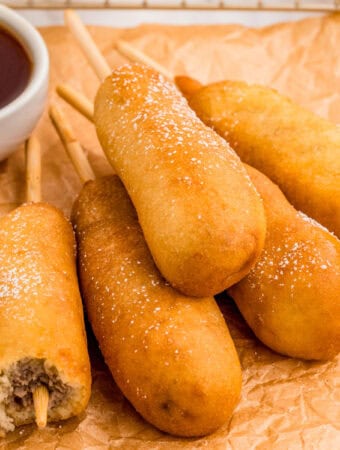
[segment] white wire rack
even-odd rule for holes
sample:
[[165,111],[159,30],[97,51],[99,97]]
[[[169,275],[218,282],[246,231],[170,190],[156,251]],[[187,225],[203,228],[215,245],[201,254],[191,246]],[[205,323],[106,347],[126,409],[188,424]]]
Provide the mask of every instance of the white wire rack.
[[28,9],[62,9],[66,8],[85,9],[137,9],[202,10],[216,10],[261,11],[298,11],[325,12],[340,11],[340,0],[246,0],[242,1],[230,0],[139,0],[35,0],[5,0],[2,3],[13,8]]

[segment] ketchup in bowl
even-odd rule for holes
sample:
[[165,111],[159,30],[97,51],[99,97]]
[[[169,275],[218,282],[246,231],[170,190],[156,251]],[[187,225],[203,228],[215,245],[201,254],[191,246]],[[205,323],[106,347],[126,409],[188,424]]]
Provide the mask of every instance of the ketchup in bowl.
[[0,109],[8,104],[21,94],[27,85],[31,74],[31,62],[26,52],[23,47],[15,37],[3,28],[0,27]]

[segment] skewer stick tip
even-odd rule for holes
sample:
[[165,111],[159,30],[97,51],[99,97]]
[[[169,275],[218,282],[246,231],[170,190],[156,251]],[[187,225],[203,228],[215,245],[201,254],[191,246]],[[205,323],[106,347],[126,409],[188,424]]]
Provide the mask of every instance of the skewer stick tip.
[[40,430],[46,427],[47,421],[48,409],[49,397],[49,393],[46,387],[41,385],[34,390],[33,395],[33,400],[35,415],[35,420],[37,425]]
[[81,93],[77,91],[70,86],[65,84],[58,84],[56,87],[56,91],[59,96],[82,114],[89,120],[93,123],[93,103],[86,97]]
[[26,159],[26,201],[31,202],[37,202],[41,201],[41,155],[40,144],[37,138],[33,135],[27,140],[25,149]]
[[111,69],[104,57],[99,50],[97,46],[92,37],[79,16],[74,10],[70,9],[65,10],[64,17],[65,23],[75,38],[88,61],[92,67],[100,81],[104,79],[111,74]]
[[75,10],[74,10],[70,8],[64,10],[64,20],[66,24],[68,24],[74,20],[80,20],[78,15]]
[[65,19],[71,15],[74,14],[74,10],[70,8],[68,8],[64,10],[64,15]]
[[152,68],[160,73],[167,79],[170,81],[173,81],[173,74],[167,69],[162,65],[152,58],[147,55],[143,52],[132,45],[128,42],[121,39],[116,42],[116,48],[118,52],[132,62],[136,62],[144,64]]

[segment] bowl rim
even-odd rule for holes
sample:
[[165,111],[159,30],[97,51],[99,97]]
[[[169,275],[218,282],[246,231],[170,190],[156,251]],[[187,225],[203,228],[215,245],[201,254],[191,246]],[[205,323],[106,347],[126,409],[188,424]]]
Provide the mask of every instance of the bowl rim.
[[25,19],[17,13],[5,6],[0,4],[0,28],[3,28],[13,34],[21,43],[27,51],[32,62],[32,72],[28,84],[20,94],[7,105],[0,109],[0,120],[19,110],[27,104],[39,91],[43,86],[48,78],[49,68],[49,57],[46,45],[43,39],[37,30]]

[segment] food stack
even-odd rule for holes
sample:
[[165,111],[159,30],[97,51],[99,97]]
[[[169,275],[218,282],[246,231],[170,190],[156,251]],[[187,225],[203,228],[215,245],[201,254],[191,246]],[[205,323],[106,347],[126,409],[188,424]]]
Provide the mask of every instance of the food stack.
[[[269,91],[267,116],[263,119],[255,108],[249,120],[247,114],[254,108],[253,90],[247,102],[247,86],[243,89],[235,111],[223,115],[228,99],[222,95],[230,86],[218,85],[219,94],[212,88],[212,100],[199,85],[196,93],[178,82],[187,97],[198,98],[201,88],[204,94],[199,103],[201,122],[172,83],[150,68],[139,64],[130,64],[122,67],[107,76],[100,86],[95,100],[93,119],[104,152],[118,175],[86,183],[73,208],[72,220],[77,235],[80,283],[87,314],[105,359],[118,386],[141,415],[161,430],[180,436],[199,436],[212,432],[230,418],[240,392],[240,366],[230,335],[212,296],[227,289],[256,335],[269,347],[286,355],[307,359],[330,359],[339,352],[340,338],[338,293],[340,285],[340,242],[336,236],[290,204],[281,191],[286,189],[283,179],[298,199],[297,207],[308,212],[318,209],[317,217],[330,227],[331,215],[325,212],[323,196],[327,191],[339,212],[336,177],[330,172],[312,192],[305,194],[292,178],[276,176],[282,166],[289,171],[285,159],[275,156],[277,143],[268,144],[268,130],[260,128],[275,111],[285,111],[287,100]],[[309,125],[319,138],[325,133],[338,152],[340,137],[336,127],[290,104],[297,117],[303,116],[307,137]],[[322,164],[323,158],[315,148],[315,133],[304,146],[295,146],[296,159],[301,162],[308,153],[308,163],[300,169],[313,176],[312,168]],[[281,151],[288,153],[296,132],[290,123],[291,138]],[[244,164],[253,162],[249,155],[253,149],[256,153],[256,169]],[[276,113],[278,135],[285,118]],[[336,233],[339,217],[334,213],[332,229]],[[232,147],[227,143],[229,134],[233,135]],[[278,187],[259,170],[278,183]],[[271,160],[264,151],[271,151]],[[305,196],[306,208],[301,202]]]

